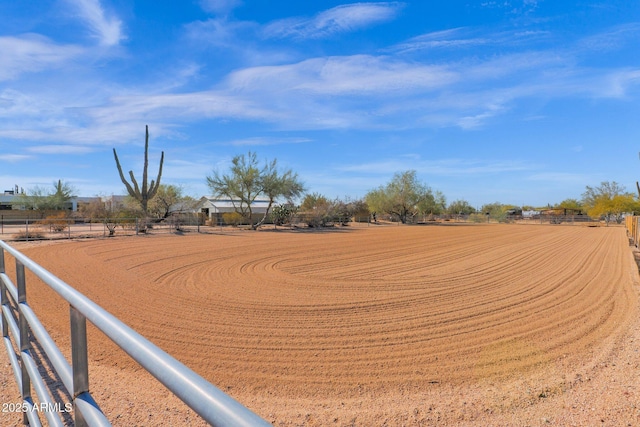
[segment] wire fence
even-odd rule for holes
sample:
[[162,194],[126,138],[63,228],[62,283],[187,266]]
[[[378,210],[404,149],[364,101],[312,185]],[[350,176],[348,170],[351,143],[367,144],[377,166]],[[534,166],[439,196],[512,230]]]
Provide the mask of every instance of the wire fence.
[[200,215],[189,215],[173,216],[163,219],[121,218],[45,218],[41,219],[23,218],[0,219],[0,235],[3,240],[29,240],[66,239],[90,237],[104,237],[175,233],[184,232],[199,232],[205,221]]
[[[58,217],[38,218],[5,218],[0,216],[0,238],[9,241],[69,239],[167,234],[176,233],[213,233],[237,231],[250,228],[258,222],[244,220],[225,221],[223,216],[208,218],[200,213],[172,215],[164,219],[122,218],[62,218]],[[543,214],[524,217],[520,215],[505,215],[498,217],[484,214],[436,215],[423,215],[407,216],[403,221],[396,215],[374,215],[350,217],[342,216],[323,216],[301,213],[279,222],[269,217],[260,228],[287,229],[319,229],[333,227],[362,227],[392,225],[417,225],[451,223],[507,223],[530,224],[581,224],[596,225],[601,221],[585,215],[547,215]]]

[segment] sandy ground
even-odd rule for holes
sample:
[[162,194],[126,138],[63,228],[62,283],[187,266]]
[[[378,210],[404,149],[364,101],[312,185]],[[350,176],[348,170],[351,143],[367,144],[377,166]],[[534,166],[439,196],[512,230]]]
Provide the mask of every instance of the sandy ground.
[[[28,256],[82,292],[188,366],[276,426],[374,425],[621,426],[640,425],[640,323],[638,315],[638,270],[623,227],[491,225],[434,226],[345,228],[322,232],[288,231],[239,232],[213,235],[151,236],[20,245]],[[116,425],[205,425],[201,420],[98,332],[89,328],[90,380],[93,396]],[[68,351],[68,306],[28,275],[28,299],[60,346]],[[5,354],[0,357],[0,396],[4,402],[19,398]],[[0,425],[20,424],[21,416],[3,412]]]

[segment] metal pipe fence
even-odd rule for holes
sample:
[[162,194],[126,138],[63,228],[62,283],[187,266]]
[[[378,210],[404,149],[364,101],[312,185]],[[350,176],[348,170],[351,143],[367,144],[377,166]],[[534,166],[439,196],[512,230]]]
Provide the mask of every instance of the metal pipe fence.
[[[48,424],[54,426],[63,426],[63,414],[72,412],[75,426],[107,426],[111,424],[89,392],[89,372],[86,327],[87,320],[103,333],[212,426],[266,426],[270,424],[201,377],[76,290],[0,239],[0,290],[2,310],[1,317],[3,340],[22,399],[19,410],[23,415],[23,423],[35,426],[41,426],[40,414],[44,415]],[[31,272],[69,304],[70,314],[71,363],[69,363],[28,304],[25,268]],[[63,403],[55,401],[45,383],[34,356],[34,344],[43,351],[73,402]],[[15,284],[6,272],[5,251],[15,259]]]

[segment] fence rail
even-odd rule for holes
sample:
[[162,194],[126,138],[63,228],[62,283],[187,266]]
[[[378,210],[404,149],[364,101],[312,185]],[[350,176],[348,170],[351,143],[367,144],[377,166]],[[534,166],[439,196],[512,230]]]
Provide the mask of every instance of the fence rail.
[[[38,414],[43,414],[48,424],[54,426],[63,426],[62,411],[48,410],[43,411],[38,408],[61,408],[52,396],[39,371],[34,355],[34,345],[42,349],[72,400],[73,409],[75,426],[107,426],[111,424],[89,392],[89,379],[86,324],[88,320],[205,420],[213,426],[266,426],[270,424],[175,359],[79,292],[0,239],[0,288],[2,311],[1,315],[3,339],[17,384],[22,396],[23,423],[35,426],[42,425]],[[67,361],[28,304],[25,269],[29,270],[67,302],[70,308],[71,364]],[[16,285],[8,275],[5,268],[5,251],[15,259]]]

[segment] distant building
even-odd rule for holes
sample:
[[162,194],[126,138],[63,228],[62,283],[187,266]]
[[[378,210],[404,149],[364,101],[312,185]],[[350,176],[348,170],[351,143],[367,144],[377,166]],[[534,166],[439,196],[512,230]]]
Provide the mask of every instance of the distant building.
[[104,204],[107,211],[112,212],[116,211],[124,207],[126,199],[129,196],[123,195],[112,195],[100,197],[100,199]]
[[[72,197],[66,204],[64,210],[75,212],[77,212],[81,206],[100,201],[104,202],[108,208],[112,206],[114,207],[122,205],[123,201],[126,196],[109,196],[107,197]],[[2,194],[0,194],[0,210],[9,211],[7,210],[22,211],[26,210],[26,208],[17,203],[19,200],[20,195],[12,191],[6,191]]]
[[[236,212],[240,205],[240,201],[228,198],[220,197],[202,197],[197,208],[198,212],[204,213],[209,220],[219,223],[222,219],[222,214],[227,213]],[[266,211],[269,203],[269,199],[256,199],[251,205],[251,210],[255,220],[262,218]]]

